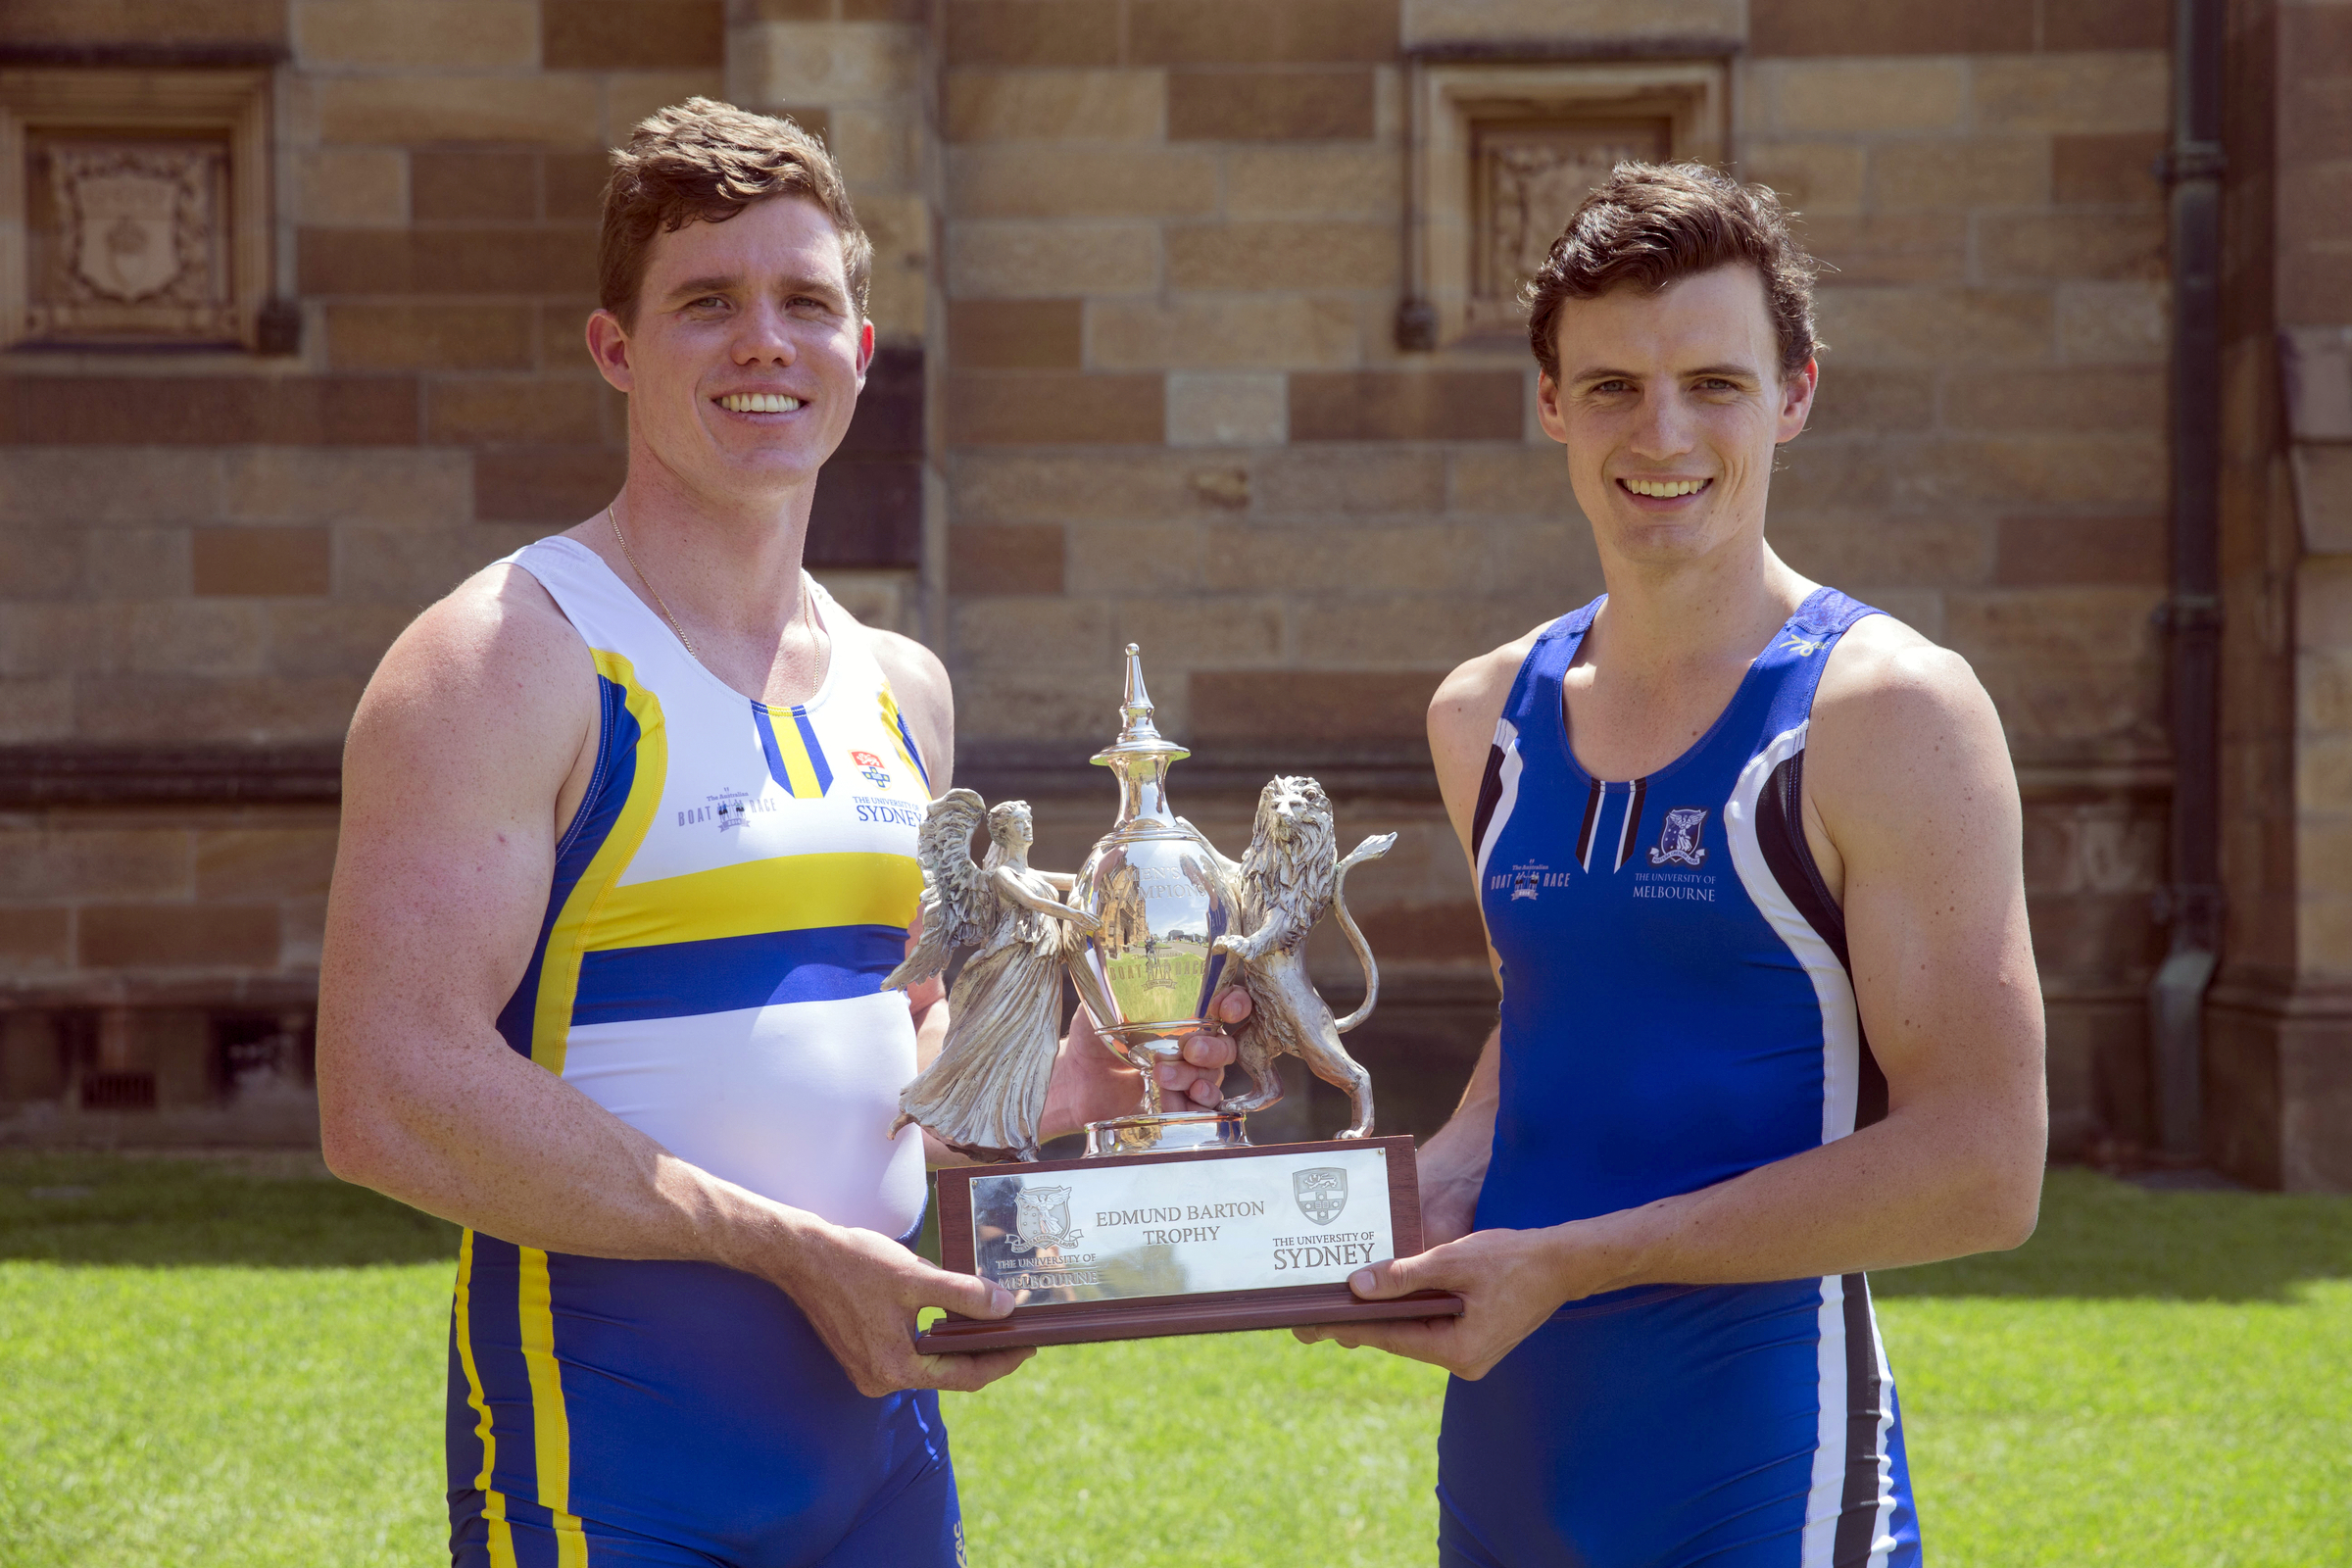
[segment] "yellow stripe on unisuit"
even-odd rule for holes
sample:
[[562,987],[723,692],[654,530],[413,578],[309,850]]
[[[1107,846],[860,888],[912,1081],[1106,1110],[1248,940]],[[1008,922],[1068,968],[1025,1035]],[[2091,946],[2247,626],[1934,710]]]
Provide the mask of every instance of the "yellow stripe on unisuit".
[[916,911],[922,885],[920,865],[912,857],[868,853],[835,853],[778,857],[612,888],[600,904],[583,947],[599,951],[852,925],[907,926]]
[[546,1251],[519,1247],[518,1315],[521,1345],[531,1391],[538,1501],[550,1511],[558,1544],[558,1568],[587,1568],[587,1543],[578,1518],[569,1511],[569,1429],[559,1360],[553,1344],[552,1288]]
[[468,1405],[477,1413],[476,1434],[482,1449],[481,1466],[473,1484],[485,1494],[484,1514],[493,1568],[517,1568],[510,1525],[505,1516],[505,1498],[492,1486],[495,1454],[495,1432],[471,1344],[470,1312],[475,1233],[468,1228],[463,1232],[454,1305],[455,1336],[463,1372],[466,1381]]
[[638,685],[629,661],[600,649],[593,656],[600,674],[624,690],[626,708],[639,729],[629,794],[609,834],[572,890],[547,938],[533,1012],[532,1060],[561,1076],[564,1069],[585,935],[595,921],[598,905],[609,885],[634,858],[661,801],[666,774],[666,737],[661,707],[655,695]]

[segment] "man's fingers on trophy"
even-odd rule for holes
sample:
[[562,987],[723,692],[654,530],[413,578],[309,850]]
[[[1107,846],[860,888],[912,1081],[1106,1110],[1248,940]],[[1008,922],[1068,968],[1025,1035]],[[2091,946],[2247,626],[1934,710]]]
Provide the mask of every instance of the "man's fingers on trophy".
[[990,1351],[918,1356],[922,1386],[950,1392],[975,1392],[1014,1371],[1036,1353],[1035,1348],[1018,1348]]
[[1222,990],[1213,998],[1208,1010],[1211,1017],[1226,1024],[1237,1024],[1247,1021],[1254,1006],[1248,991],[1240,986],[1231,986]]
[[976,1277],[935,1269],[923,1279],[910,1306],[939,1306],[970,1318],[994,1319],[1008,1315],[1017,1303],[1014,1295],[1003,1287]]

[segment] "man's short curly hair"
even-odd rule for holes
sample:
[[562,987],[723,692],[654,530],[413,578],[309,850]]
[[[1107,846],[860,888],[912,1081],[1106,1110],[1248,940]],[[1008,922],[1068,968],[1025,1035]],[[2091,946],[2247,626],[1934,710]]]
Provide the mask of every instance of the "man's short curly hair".
[[850,297],[859,318],[865,314],[873,252],[871,242],[855,216],[844,180],[821,141],[788,119],[766,117],[699,96],[659,111],[636,125],[625,146],[614,150],[604,195],[599,253],[599,303],[631,326],[655,236],[696,221],[725,222],[755,203],[774,197],[799,196],[816,202],[840,232]]
[[1700,164],[1620,163],[1578,208],[1521,297],[1528,307],[1530,345],[1544,371],[1556,385],[1559,375],[1557,329],[1560,307],[1568,299],[1592,299],[1626,284],[1656,291],[1684,277],[1737,263],[1754,267],[1763,279],[1784,377],[1802,368],[1817,353],[1812,292],[1818,265],[1789,235],[1787,214],[1769,187],[1743,184]]

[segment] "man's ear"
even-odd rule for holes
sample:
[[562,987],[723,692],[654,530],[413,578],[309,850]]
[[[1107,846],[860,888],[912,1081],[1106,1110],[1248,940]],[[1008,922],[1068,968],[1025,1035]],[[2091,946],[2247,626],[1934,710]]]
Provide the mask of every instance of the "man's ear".
[[611,311],[599,308],[588,318],[585,328],[586,343],[593,363],[610,385],[625,394],[633,391],[633,373],[629,354],[630,347],[627,329]]
[[1549,438],[1564,445],[1568,439],[1566,424],[1559,407],[1559,387],[1549,374],[1540,370],[1537,393],[1539,423]]
[[1789,442],[1804,430],[1818,389],[1819,371],[1817,359],[1809,359],[1802,368],[1784,376],[1781,383],[1783,400],[1779,416],[1776,444]]

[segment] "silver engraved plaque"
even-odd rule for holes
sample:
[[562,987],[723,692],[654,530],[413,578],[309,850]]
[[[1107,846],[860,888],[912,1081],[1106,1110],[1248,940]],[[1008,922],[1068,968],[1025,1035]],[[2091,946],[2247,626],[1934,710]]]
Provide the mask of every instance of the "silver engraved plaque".
[[1017,1169],[971,1178],[974,1273],[1017,1293],[1026,1304],[1191,1295],[1273,1287],[1344,1283],[1355,1269],[1395,1256],[1387,1149],[1376,1148],[1150,1163],[1114,1162],[1025,1175]]

